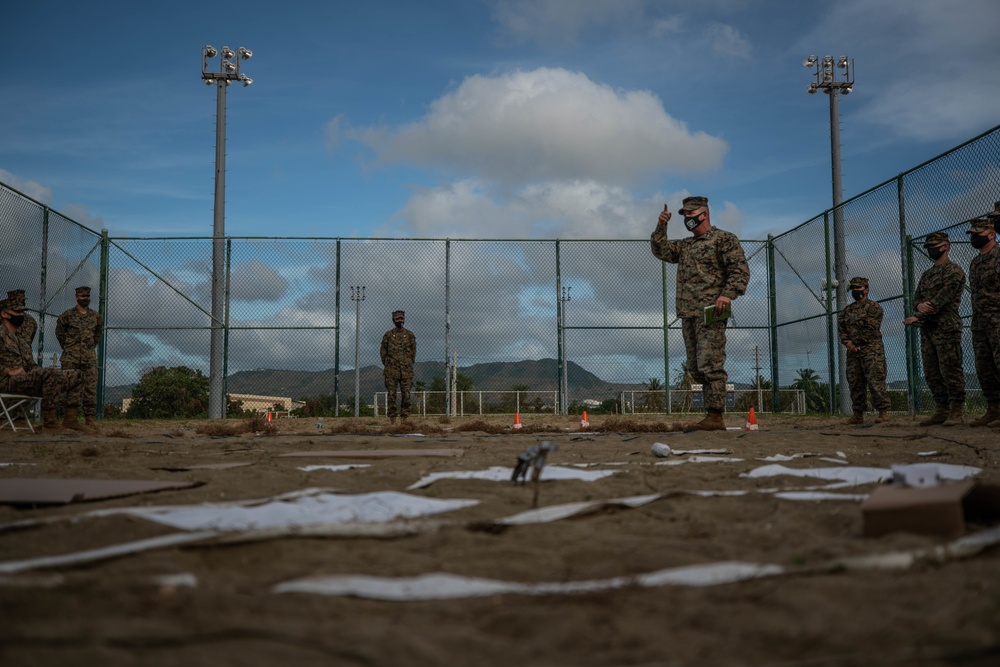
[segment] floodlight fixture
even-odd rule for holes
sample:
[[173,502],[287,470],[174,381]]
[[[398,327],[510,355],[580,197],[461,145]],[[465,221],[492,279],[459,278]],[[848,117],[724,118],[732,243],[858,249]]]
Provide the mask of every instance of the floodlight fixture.
[[803,61],[803,66],[807,68],[811,68],[816,62],[818,58],[814,55],[810,55],[807,59]]
[[240,79],[243,83],[244,87],[246,87],[252,84],[253,83],[253,79],[245,75],[246,74],[241,74]]
[[848,66],[848,58],[845,56],[840,56],[838,60],[837,67],[845,70]]
[[204,48],[204,53],[205,57],[209,58],[213,58],[217,55],[217,51],[214,47],[210,45],[206,45]]
[[227,60],[234,58],[236,54],[227,46],[223,46],[222,49],[222,57]]
[[818,91],[819,87],[818,84],[814,83],[811,83],[807,86],[806,91],[810,94],[814,94]]
[[248,60],[253,56],[252,51],[242,46],[238,48],[238,52],[240,59],[244,60]]

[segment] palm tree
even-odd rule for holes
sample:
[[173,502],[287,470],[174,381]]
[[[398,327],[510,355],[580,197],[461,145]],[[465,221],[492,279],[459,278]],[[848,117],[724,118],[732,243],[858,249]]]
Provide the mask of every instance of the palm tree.
[[643,399],[643,407],[648,410],[658,411],[663,409],[665,404],[664,387],[662,382],[657,378],[650,378],[646,388],[647,392]]

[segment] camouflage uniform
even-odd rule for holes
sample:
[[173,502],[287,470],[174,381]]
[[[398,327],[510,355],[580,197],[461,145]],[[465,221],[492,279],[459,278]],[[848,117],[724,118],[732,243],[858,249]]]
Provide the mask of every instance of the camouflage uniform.
[[[950,405],[963,405],[965,398],[965,380],[963,366],[962,339],[962,323],[958,311],[965,283],[965,271],[953,262],[949,261],[944,264],[932,266],[921,275],[913,300],[914,304],[929,302],[934,309],[933,313],[927,314],[917,311],[911,314],[919,320],[921,329],[920,339],[922,360],[926,382],[937,405],[943,407]],[[933,233],[926,238],[925,246],[949,242],[945,233]]]
[[[704,234],[673,241],[667,239],[667,227],[659,225],[651,236],[651,252],[660,260],[678,265],[676,279],[676,313],[682,320],[682,329],[687,357],[687,367],[693,379],[703,385],[706,409],[713,412],[725,412],[725,387],[728,376],[725,370],[727,320],[718,320],[710,324],[705,324],[705,307],[713,304],[720,295],[733,300],[745,293],[749,278],[749,268],[738,237],[731,233],[712,226]],[[684,206],[707,206],[707,199],[703,197],[690,197],[684,200]]]
[[[867,392],[871,393],[875,409],[881,413],[889,410],[890,404],[886,384],[887,370],[881,330],[883,310],[879,304],[867,298],[846,306],[838,319],[838,333],[842,344],[852,343],[861,349],[847,352],[846,372],[854,411],[856,415],[864,412],[867,408]],[[869,282],[863,278],[853,278],[850,283],[851,289],[867,287]]]
[[[384,334],[381,345],[381,360],[384,367],[383,375],[387,394],[387,413],[391,421],[398,415],[404,420],[409,416],[411,404],[411,390],[414,374],[414,365],[416,353],[416,339],[412,331],[401,326],[395,327]],[[392,315],[394,320],[405,315],[404,311],[394,311]],[[397,385],[399,389],[401,406],[397,409],[396,402]]]
[[[996,245],[986,253],[977,254],[971,262],[969,272],[969,284],[971,293],[972,313],[972,337],[977,375],[984,398],[990,406],[1000,405],[1000,245]],[[985,217],[973,221],[970,232],[992,230],[994,224]]]
[[[21,326],[17,330],[18,336],[22,337],[30,346],[33,342],[38,327],[37,322],[31,315],[26,312],[24,314],[25,319]],[[26,304],[25,294],[25,290],[12,290],[7,293],[9,300],[12,299],[20,303],[21,307],[24,308]]]
[[[60,360],[62,369],[76,369],[82,374],[83,390],[81,404],[83,415],[91,420],[96,416],[96,391],[98,375],[96,349],[101,339],[103,324],[100,314],[88,307],[82,314],[75,305],[60,315],[57,320],[55,334],[63,350]],[[80,287],[75,290],[78,299],[85,298],[89,300],[90,288]]]
[[[81,380],[79,372],[40,367],[34,360],[30,346],[22,336],[10,332],[6,326],[0,325],[0,392],[5,393],[40,396],[44,399],[43,408],[51,410],[61,407],[75,408],[80,404],[81,394]],[[0,302],[0,307],[6,308],[20,305],[14,300]],[[25,372],[11,377],[9,371],[22,367]]]

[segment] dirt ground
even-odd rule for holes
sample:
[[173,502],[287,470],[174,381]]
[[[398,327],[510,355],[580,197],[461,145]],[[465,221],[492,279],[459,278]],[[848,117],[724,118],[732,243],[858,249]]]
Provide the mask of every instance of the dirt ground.
[[[764,665],[768,666],[929,665],[1000,665],[1000,548],[945,562],[920,561],[908,568],[877,571],[822,567],[835,559],[931,547],[948,539],[899,533],[865,539],[859,500],[784,500],[768,492],[729,497],[674,494],[633,509],[616,507],[548,523],[502,527],[488,523],[532,508],[534,484],[446,479],[407,493],[428,498],[479,500],[476,505],[434,516],[434,530],[395,538],[294,536],[232,544],[206,541],[76,565],[32,569],[0,576],[0,665],[296,665],[499,665]],[[595,416],[585,432],[574,418],[548,417],[512,432],[504,422],[478,423],[418,419],[406,428],[388,429],[385,420],[329,420],[321,433],[310,420],[278,420],[276,434],[210,435],[212,422],[104,422],[102,435],[0,433],[1,464],[0,478],[196,481],[199,487],[37,508],[0,505],[0,564],[179,533],[177,529],[135,517],[111,515],[12,529],[14,521],[75,516],[97,509],[215,502],[262,498],[313,487],[332,487],[341,495],[403,490],[428,473],[513,465],[526,448],[547,439],[558,446],[547,465],[597,464],[582,470],[620,470],[598,481],[552,480],[538,485],[539,506],[687,490],[722,491],[794,488],[826,482],[795,477],[748,478],[739,476],[767,463],[756,459],[777,454],[817,453],[783,464],[797,469],[837,466],[819,457],[845,458],[852,467],[934,462],[980,467],[980,482],[1000,484],[1000,433],[990,429],[922,427],[906,416],[885,424],[852,427],[831,418],[762,418],[759,432],[640,432],[663,424],[611,422]],[[300,577],[335,574],[404,577],[442,573],[526,583],[602,580],[719,561],[739,561],[788,567],[788,574],[713,586],[637,585],[573,594],[506,594],[431,601],[390,601],[307,593],[275,593],[272,586]],[[462,457],[400,457],[352,461],[371,465],[342,471],[301,471],[304,465],[349,463],[352,459],[278,457],[291,451],[460,449]],[[723,448],[740,460],[661,465],[650,449],[657,441],[676,449]],[[235,462],[251,463],[246,467],[172,472],[156,468]],[[746,415],[729,415],[729,425],[743,427]],[[838,491],[871,493],[873,484]]]

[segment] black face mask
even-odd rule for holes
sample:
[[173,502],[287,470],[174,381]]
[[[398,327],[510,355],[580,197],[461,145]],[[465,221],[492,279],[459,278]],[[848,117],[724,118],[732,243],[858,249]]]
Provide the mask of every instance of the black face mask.
[[26,317],[22,314],[23,315],[8,315],[8,319],[14,327],[20,327],[23,323]]
[[402,320],[398,320],[394,321],[394,323],[397,328],[402,328],[404,323],[404,321]]
[[990,236],[986,236],[978,234],[975,234],[971,236],[970,242],[973,247],[977,249],[981,248],[988,244],[990,240]]
[[860,290],[852,290],[851,294],[854,300],[857,301],[861,300],[864,296],[864,291]]
[[684,226],[688,231],[692,231],[700,225],[703,221],[698,217],[690,217],[684,216]]
[[944,253],[943,249],[939,247],[933,247],[927,249],[928,254],[931,259],[935,261],[939,259]]
[[87,308],[90,304],[90,300],[91,299],[88,298],[84,299],[78,299],[77,302],[82,308]]

